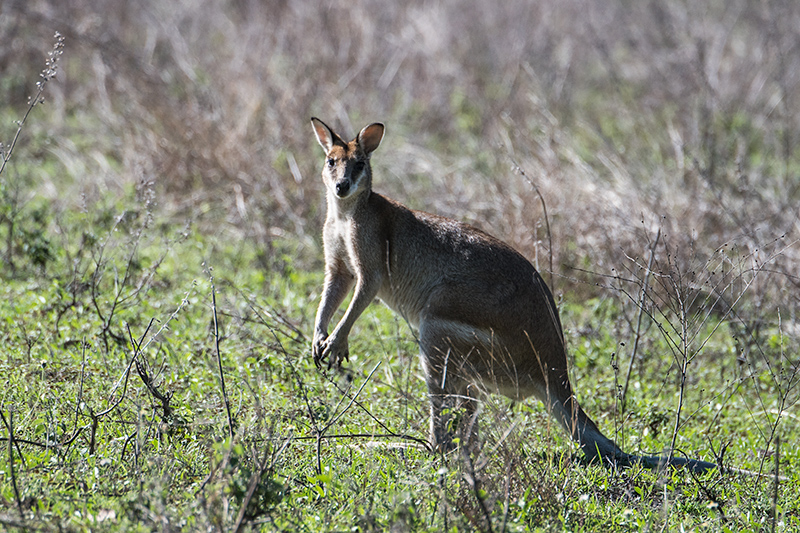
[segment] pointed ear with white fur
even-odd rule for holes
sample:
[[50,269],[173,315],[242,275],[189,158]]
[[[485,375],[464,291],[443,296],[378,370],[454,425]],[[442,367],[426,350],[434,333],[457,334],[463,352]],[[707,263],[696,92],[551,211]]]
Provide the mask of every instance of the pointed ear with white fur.
[[323,122],[316,117],[312,117],[311,120],[317,140],[327,154],[338,139],[339,144],[344,144],[335,132]]
[[381,142],[383,137],[385,128],[382,123],[373,123],[363,128],[357,137],[357,141],[360,147],[368,154],[377,149]]

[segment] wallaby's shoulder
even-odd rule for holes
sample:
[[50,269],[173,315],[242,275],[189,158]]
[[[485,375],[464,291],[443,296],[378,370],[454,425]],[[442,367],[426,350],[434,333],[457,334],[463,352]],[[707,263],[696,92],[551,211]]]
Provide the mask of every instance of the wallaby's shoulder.
[[422,232],[426,237],[437,236],[449,239],[457,239],[477,230],[466,224],[441,216],[411,208],[398,201],[378,193],[372,192],[370,199],[370,206],[374,212],[373,216],[388,226],[390,230],[395,230],[403,232],[405,237],[410,237],[409,232]]
[[382,222],[386,224],[384,230],[405,241],[420,240],[428,247],[434,247],[458,257],[467,258],[473,261],[481,261],[492,263],[502,260],[507,265],[515,264],[524,269],[530,266],[530,262],[511,246],[481,229],[467,223],[424,211],[412,209],[399,202],[374,192],[371,202]]

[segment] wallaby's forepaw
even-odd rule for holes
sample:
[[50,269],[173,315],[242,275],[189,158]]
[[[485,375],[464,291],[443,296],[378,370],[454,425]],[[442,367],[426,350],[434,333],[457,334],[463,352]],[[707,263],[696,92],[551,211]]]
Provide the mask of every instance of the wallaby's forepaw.
[[347,339],[340,341],[335,335],[327,338],[320,336],[316,338],[313,343],[312,352],[315,364],[317,368],[321,368],[323,363],[327,360],[327,369],[329,370],[334,367],[340,368],[342,361],[349,360],[349,351]]
[[328,334],[315,333],[314,338],[312,344],[312,354],[315,366],[319,369],[323,360],[323,354],[324,344]]

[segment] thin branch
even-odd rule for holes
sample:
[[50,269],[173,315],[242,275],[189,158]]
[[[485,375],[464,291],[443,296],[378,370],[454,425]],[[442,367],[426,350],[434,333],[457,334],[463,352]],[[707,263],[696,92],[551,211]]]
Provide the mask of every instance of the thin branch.
[[492,533],[493,531],[491,515],[486,503],[486,498],[484,492],[481,488],[481,483],[475,472],[474,463],[470,454],[465,450],[462,454],[467,467],[467,471],[465,476],[465,480],[472,489],[474,495],[483,515],[486,525],[486,531]]
[[539,198],[542,205],[546,231],[548,239],[549,263],[549,286],[553,289],[553,274],[554,270],[553,261],[553,248],[552,237],[547,210],[546,204],[542,194],[538,187],[532,179],[528,177],[524,170],[518,164],[514,163],[515,168],[528,182],[534,189]]
[[774,486],[771,505],[771,532],[773,533],[776,531],[777,513],[777,505],[779,490],[780,477],[779,473],[780,467],[780,437],[778,436],[775,440],[775,457]]
[[294,440],[301,441],[317,440],[318,438],[323,440],[344,439],[382,439],[389,440],[394,439],[403,440],[407,440],[419,445],[429,451],[429,444],[427,441],[411,435],[396,433],[377,434],[373,433],[339,433],[337,434],[328,434],[317,436],[294,437]]
[[[156,386],[152,377],[149,372],[145,358],[140,351],[140,357],[134,359],[137,372],[145,386],[152,396],[161,403],[162,411],[162,422],[169,423],[173,415],[173,409],[170,404],[173,394],[170,390],[165,394],[160,392]],[[132,345],[137,345],[135,341],[128,325],[128,332]]]
[[655,251],[661,235],[661,229],[659,228],[656,236],[650,248],[650,254],[647,267],[645,271],[638,304],[638,313],[633,345],[622,393],[621,400],[621,412],[624,416],[625,411],[627,394],[630,378],[635,360],[638,352],[638,348],[641,336],[641,326],[644,313],[646,295],[649,285],[650,274],[655,256]]
[[134,353],[131,359],[119,380],[115,384],[111,390],[110,398],[112,398],[121,385],[123,388],[122,393],[118,399],[110,406],[103,411],[97,414],[96,416],[101,417],[107,414],[113,410],[122,402],[126,395],[129,374],[142,350],[141,342],[147,334],[155,321],[154,317],[150,321],[142,337],[136,343],[131,336],[132,346]]
[[366,385],[371,379],[373,375],[377,370],[381,364],[381,361],[379,361],[372,370],[367,376],[361,386],[356,393],[350,400],[347,406],[338,414],[322,429],[322,434],[329,428],[337,422],[352,406]]
[[[176,309],[153,335],[147,341],[142,344],[144,340],[147,336],[152,326],[156,320],[152,318],[144,333],[134,347],[134,354],[126,368],[111,390],[110,397],[113,397],[119,387],[124,386],[122,397],[124,397],[129,374],[139,353],[146,350],[149,346],[168,326],[189,303],[189,298],[196,288],[194,281],[191,289],[185,293],[184,297]],[[108,410],[99,414],[99,416],[105,415]],[[119,404],[120,399],[112,408]]]
[[219,378],[220,382],[221,390],[228,420],[228,430],[230,438],[233,439],[234,435],[234,423],[230,408],[230,402],[227,394],[221,357],[220,345],[219,327],[216,300],[216,293],[213,275],[211,275],[211,268],[209,267],[206,272],[210,280],[212,299],[212,310],[214,334],[215,353],[218,365]]
[[21,521],[24,522],[25,518],[24,511],[17,483],[15,470],[14,467],[14,440],[13,417],[14,409],[13,407],[9,409],[8,421],[0,410],[0,416],[9,434],[8,441],[9,467],[11,480],[18,509]]
[[64,38],[59,32],[55,32],[55,43],[52,50],[48,53],[45,68],[40,74],[41,80],[36,83],[37,91],[35,95],[29,99],[28,109],[22,119],[17,122],[18,127],[13,139],[10,144],[7,151],[3,151],[0,144],[0,173],[1,175],[11,157],[18,141],[25,123],[35,106],[44,102],[42,96],[47,82],[56,77],[57,73],[58,61],[63,52],[64,42]]
[[[393,436],[395,437],[414,441],[424,446],[429,451],[431,451],[431,444],[427,439],[423,439],[405,434],[395,432],[388,427],[369,410],[364,404],[352,396],[354,404],[359,408],[386,432],[387,432],[387,436]],[[324,376],[325,379],[344,395],[350,397],[348,390],[342,390],[336,382],[325,374]]]
[[[326,431],[344,415],[352,406],[361,392],[381,363],[379,362],[368,375],[355,395],[350,400],[347,406],[340,412],[332,418],[330,422],[316,432],[316,447],[317,469],[318,475],[321,475],[321,449],[322,437]],[[343,394],[334,409],[334,413],[338,411],[339,406],[345,398],[345,394]]]
[[[264,478],[264,474],[273,470],[280,455],[286,450],[293,439],[291,433],[283,442],[280,448],[270,453],[270,448],[265,449],[258,468],[254,470],[250,478],[247,492],[241,504],[233,530],[235,533],[239,533],[252,518],[247,516],[247,511],[251,501],[255,494],[257,488]],[[260,509],[263,513],[266,510]]]

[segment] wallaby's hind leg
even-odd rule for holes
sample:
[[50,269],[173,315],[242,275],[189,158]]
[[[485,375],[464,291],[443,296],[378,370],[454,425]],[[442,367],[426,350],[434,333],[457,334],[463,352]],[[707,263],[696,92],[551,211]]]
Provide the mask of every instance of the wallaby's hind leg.
[[431,444],[434,449],[447,451],[454,448],[454,439],[458,437],[459,445],[474,450],[478,445],[478,427],[477,423],[478,401],[478,390],[464,377],[463,368],[465,359],[460,349],[475,350],[467,343],[456,342],[448,333],[453,333],[435,321],[429,320],[420,326],[420,346],[422,363],[431,405]]
[[[452,321],[428,318],[420,326],[420,344],[431,404],[431,433],[434,446],[450,448],[455,431],[463,444],[477,447],[477,423],[475,415],[478,395],[473,380],[477,379],[488,387],[497,386],[499,391],[515,400],[533,395],[545,404],[549,412],[579,446],[589,461],[601,459],[605,462],[625,462],[627,457],[611,440],[604,436],[582,409],[574,396],[568,377],[566,356],[563,351],[540,358],[535,349],[526,357],[520,358],[519,354],[533,349],[529,338],[522,342],[514,335],[510,336],[477,330]],[[457,421],[453,415],[461,415]],[[540,341],[538,345],[549,345]]]
[[439,376],[433,375],[432,379],[428,379],[429,397],[431,405],[431,444],[434,449],[448,451],[455,447],[455,440],[458,439],[458,445],[470,450],[478,448],[478,427],[477,423],[478,401],[470,394],[474,388],[468,386],[461,392],[448,391],[440,387]]

